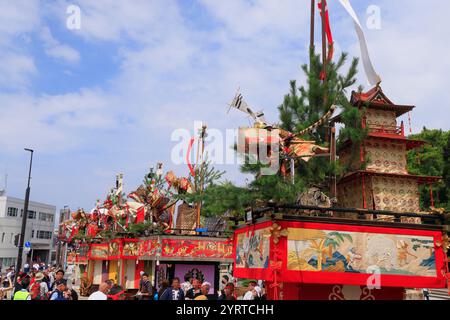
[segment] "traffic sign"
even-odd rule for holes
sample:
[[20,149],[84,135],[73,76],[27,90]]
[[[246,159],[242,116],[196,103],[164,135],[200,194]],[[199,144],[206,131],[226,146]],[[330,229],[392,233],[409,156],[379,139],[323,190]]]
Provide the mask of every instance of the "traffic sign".
[[31,243],[27,241],[27,243],[26,241],[24,245],[25,247],[26,248],[31,248]]

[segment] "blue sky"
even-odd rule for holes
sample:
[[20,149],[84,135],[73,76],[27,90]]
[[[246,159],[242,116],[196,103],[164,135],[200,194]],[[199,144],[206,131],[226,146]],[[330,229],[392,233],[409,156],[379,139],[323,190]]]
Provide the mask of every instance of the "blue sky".
[[[188,168],[171,164],[170,155],[174,143],[170,134],[179,127],[192,130],[194,121],[203,120],[212,128],[223,130],[248,125],[248,118],[237,112],[227,113],[226,105],[239,87],[251,106],[265,110],[269,122],[278,121],[276,107],[282,100],[291,79],[304,80],[300,67],[305,62],[309,37],[309,0],[177,0],[108,0],[50,1],[28,0],[0,0],[0,57],[0,174],[3,187],[3,173],[8,173],[8,195],[23,197],[26,180],[28,158],[23,147],[36,148],[32,186],[32,199],[64,207],[91,209],[97,198],[103,199],[118,172],[125,173],[125,190],[130,191],[139,185],[148,168],[160,161],[179,174],[186,174]],[[366,10],[371,5],[379,6],[381,13],[381,30],[366,30],[370,52],[376,69],[383,79],[382,88],[398,104],[413,104],[418,107],[412,115],[414,132],[424,127],[449,129],[448,114],[450,99],[447,93],[450,62],[437,56],[448,51],[446,17],[450,3],[436,0],[427,1],[426,11],[421,0],[353,0],[353,5],[364,26],[368,17]],[[359,57],[359,48],[351,20],[335,0],[329,2],[332,27],[337,48]],[[73,3],[81,8],[81,30],[70,30],[66,27],[67,7]],[[227,172],[227,178],[238,183],[245,181],[236,164],[219,167]],[[368,88],[362,69],[357,83]]]

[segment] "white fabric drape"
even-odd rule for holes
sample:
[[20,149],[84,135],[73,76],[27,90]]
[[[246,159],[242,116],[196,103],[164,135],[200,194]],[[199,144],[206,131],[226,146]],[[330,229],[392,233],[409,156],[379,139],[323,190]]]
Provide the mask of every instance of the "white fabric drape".
[[369,83],[374,86],[381,82],[381,78],[376,72],[371,61],[363,29],[359,20],[349,1],[350,0],[339,0],[341,4],[352,18],[354,21],[355,29],[359,40],[362,59],[363,64],[366,75]]

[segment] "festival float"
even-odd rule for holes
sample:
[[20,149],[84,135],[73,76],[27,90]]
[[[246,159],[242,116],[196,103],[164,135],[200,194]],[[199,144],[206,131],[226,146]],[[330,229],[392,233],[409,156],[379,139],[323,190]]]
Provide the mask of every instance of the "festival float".
[[[233,275],[237,278],[253,278],[265,280],[270,300],[342,300],[346,299],[361,300],[401,300],[414,293],[414,289],[427,288],[447,288],[449,279],[447,253],[449,245],[443,213],[432,206],[431,212],[420,212],[419,185],[423,184],[431,186],[439,177],[409,175],[406,166],[406,150],[420,146],[423,142],[407,139],[404,134],[404,125],[398,126],[395,118],[414,107],[394,105],[385,95],[379,86],[364,94],[353,93],[351,103],[359,109],[364,101],[365,107],[362,126],[368,129],[367,137],[361,146],[358,161],[365,162],[366,155],[371,155],[365,170],[351,171],[337,182],[337,203],[332,206],[332,201],[326,201],[324,206],[316,200],[326,196],[322,194],[309,196],[307,192],[295,205],[273,205],[248,211],[246,225],[238,227],[234,235],[235,262]],[[338,152],[340,162],[349,162],[349,141]],[[335,124],[340,120],[338,115],[330,121]]]
[[[85,266],[80,273],[84,275],[81,280],[81,294],[86,295],[95,290],[101,282],[112,279],[127,290],[130,295],[138,290],[141,272],[146,272],[157,290],[162,280],[178,277],[183,281],[186,275],[195,279],[211,282],[211,295],[220,289],[219,277],[228,274],[233,260],[233,249],[227,228],[228,220],[226,216],[205,218],[201,221],[199,204],[180,200],[183,195],[198,192],[207,178],[207,167],[201,154],[202,163],[197,166],[189,165],[190,176],[186,178],[179,178],[171,171],[163,175],[162,164],[158,164],[157,169],[150,169],[141,186],[126,196],[123,191],[123,174],[117,174],[115,187],[111,189],[103,203],[97,201],[96,207],[87,214],[82,208],[72,214],[72,220],[66,221],[62,224],[62,231],[59,240],[69,244],[69,262]],[[199,139],[204,151],[204,138],[206,134],[206,126],[201,131]],[[195,139],[191,139],[191,148]]]
[[[104,202],[100,202],[88,213],[81,209],[74,213],[71,220],[63,223],[60,239],[71,246],[70,261],[86,266],[86,273],[82,280],[82,294],[87,295],[104,280],[113,279],[131,293],[138,289],[141,271],[147,272],[157,288],[163,279],[184,278],[185,275],[212,283],[211,293],[219,290],[219,275],[232,273],[235,283],[244,279],[264,280],[268,299],[275,300],[397,300],[419,298],[421,289],[448,288],[450,280],[447,254],[449,243],[444,210],[434,207],[432,186],[440,177],[412,175],[408,172],[406,157],[408,151],[422,146],[424,142],[406,138],[404,122],[398,123],[398,118],[412,111],[415,106],[394,104],[382,90],[380,78],[372,66],[360,23],[347,0],[339,0],[354,20],[360,42],[364,69],[372,89],[367,91],[353,91],[347,104],[361,116],[357,129],[365,136],[359,143],[345,138],[338,146],[336,133],[348,124],[343,113],[334,116],[339,106],[325,93],[322,101],[327,110],[311,125],[296,131],[267,123],[263,112],[254,112],[238,92],[230,106],[246,113],[255,120],[253,126],[239,129],[237,151],[258,159],[286,180],[294,183],[300,166],[316,158],[326,159],[331,164],[347,168],[343,174],[328,177],[327,190],[322,186],[311,186],[299,195],[297,203],[285,204],[268,201],[256,201],[254,207],[246,209],[245,222],[227,215],[201,219],[202,201],[189,201],[185,195],[202,193],[205,187],[205,162],[203,156],[206,127],[199,132],[197,162],[193,167],[188,160],[189,174],[188,178],[179,178],[171,171],[163,175],[162,163],[150,170],[141,186],[127,195],[123,194],[122,175],[117,176],[116,183]],[[319,7],[322,18],[322,69],[319,80],[325,89],[327,85],[327,68],[333,57],[333,43],[328,13],[319,1]],[[424,212],[420,209],[420,186],[429,186],[432,206]],[[327,141],[315,141],[311,132],[326,130]],[[312,23],[314,27],[315,0],[311,0]],[[314,35],[312,31],[310,48],[314,49]],[[192,138],[188,150],[188,159],[194,143]],[[228,231],[233,221],[233,232]]]
[[[230,105],[250,115],[255,121],[253,128],[241,128],[239,140],[246,144],[241,150],[259,157],[263,154],[252,145],[264,143],[268,158],[281,163],[280,175],[286,176],[287,167],[291,168],[291,180],[295,179],[295,164],[315,157],[328,156],[330,161],[348,169],[339,177],[330,177],[328,185],[330,198],[319,188],[314,187],[300,195],[297,203],[291,205],[271,203],[247,210],[246,224],[238,227],[234,234],[234,259],[233,274],[236,279],[265,279],[268,298],[274,300],[389,300],[420,299],[422,289],[449,288],[450,279],[447,254],[449,243],[443,209],[434,208],[432,185],[442,177],[411,175],[407,169],[407,151],[422,147],[424,142],[405,137],[405,124],[396,122],[399,117],[412,111],[415,106],[394,104],[385,94],[380,86],[381,80],[371,64],[360,22],[347,0],[340,2],[354,20],[361,46],[364,69],[373,88],[366,92],[352,92],[349,105],[361,115],[360,131],[364,133],[364,140],[358,144],[346,138],[338,147],[336,140],[337,125],[346,125],[341,114],[331,118],[337,107],[332,105],[327,113],[315,124],[296,134],[268,125],[259,113],[253,112],[238,93]],[[325,88],[327,84],[327,68],[333,54],[333,43],[328,13],[318,1],[322,20],[322,54],[323,60],[320,80]],[[328,130],[328,147],[322,147],[313,141],[302,140],[302,136],[324,125]],[[431,209],[421,212],[419,186],[430,187]],[[315,0],[312,4],[311,23],[313,27]],[[331,104],[325,92],[324,104]],[[315,46],[312,32],[311,49]],[[276,151],[272,140],[278,144]]]

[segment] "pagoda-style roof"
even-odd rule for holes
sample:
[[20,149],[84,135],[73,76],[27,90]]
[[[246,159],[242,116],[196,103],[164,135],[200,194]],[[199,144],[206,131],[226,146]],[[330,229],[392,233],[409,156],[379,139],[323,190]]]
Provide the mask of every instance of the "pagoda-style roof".
[[384,135],[380,133],[376,132],[370,132],[367,137],[383,140],[392,141],[403,142],[407,145],[406,146],[407,151],[418,148],[426,144],[427,144],[427,142],[422,140],[410,139],[406,137],[398,135]]
[[377,86],[364,93],[360,93],[353,91],[351,97],[350,103],[355,106],[359,106],[362,104],[368,104],[371,109],[385,110],[390,111],[395,111],[397,117],[398,117],[414,109],[416,106],[408,105],[398,105],[393,103],[384,93],[380,86]]
[[430,184],[435,183],[442,179],[442,177],[432,176],[424,176],[408,174],[392,173],[380,172],[368,170],[359,170],[348,174],[341,179],[338,184],[343,182],[350,181],[357,177],[362,175],[369,176],[381,176],[388,177],[403,178],[416,180],[420,185],[426,184]]

